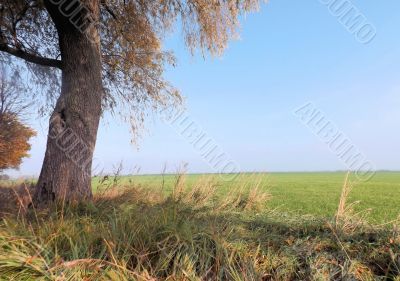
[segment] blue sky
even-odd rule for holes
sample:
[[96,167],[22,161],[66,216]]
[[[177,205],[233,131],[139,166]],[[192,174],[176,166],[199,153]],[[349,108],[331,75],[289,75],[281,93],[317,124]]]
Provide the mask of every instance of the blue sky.
[[[175,50],[179,66],[168,70],[166,76],[186,97],[187,114],[245,171],[309,171],[346,169],[342,162],[310,129],[303,125],[293,113],[296,108],[308,102],[313,102],[357,147],[379,169],[400,170],[400,2],[396,0],[376,1],[352,1],[355,5],[376,28],[376,37],[368,44],[362,44],[338,22],[338,18],[331,14],[329,8],[318,0],[307,1],[272,0],[267,4],[262,6],[260,13],[247,15],[242,21],[241,38],[233,42],[222,57],[204,59],[198,55],[192,57],[184,46],[178,32],[167,39],[165,48]],[[117,120],[108,118],[102,121],[95,153],[97,163],[109,172],[122,161],[125,173],[131,173],[135,167],[141,167],[141,173],[160,173],[165,163],[170,171],[175,171],[181,163],[189,163],[189,172],[215,172],[189,142],[170,126],[156,116],[148,120],[138,145],[133,147],[128,126]],[[19,171],[12,171],[13,175],[38,175],[45,150],[47,120],[35,120],[30,123],[40,132],[32,142],[31,158],[25,160]]]

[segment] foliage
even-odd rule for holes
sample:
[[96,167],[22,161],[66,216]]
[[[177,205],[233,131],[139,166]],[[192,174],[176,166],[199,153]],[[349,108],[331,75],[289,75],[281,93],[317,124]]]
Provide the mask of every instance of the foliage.
[[20,117],[24,114],[30,103],[25,100],[22,96],[23,92],[17,81],[18,77],[18,73],[13,73],[14,80],[10,80],[5,67],[1,65],[0,70],[0,171],[9,168],[18,168],[23,158],[29,156],[28,153],[31,147],[28,140],[36,134],[32,129],[22,123]]
[[[181,26],[186,44],[193,53],[196,48],[212,54],[220,54],[226,47],[229,39],[235,37],[239,25],[238,18],[242,13],[258,9],[258,0],[219,0],[215,1],[201,0],[171,0],[167,1],[119,0],[75,0],[71,6],[80,6],[94,13],[97,20],[91,24],[98,30],[102,54],[103,80],[105,92],[103,104],[105,109],[109,109],[115,112],[118,107],[121,112],[130,111],[136,122],[142,120],[144,112],[148,109],[157,109],[181,103],[180,93],[163,78],[164,67],[175,64],[173,53],[162,48],[162,40],[174,27]],[[25,60],[27,69],[31,71],[34,84],[39,85],[47,95],[47,100],[52,104],[58,95],[60,82],[58,69],[62,69],[63,54],[60,49],[56,27],[49,14],[48,9],[50,2],[59,3],[59,7],[66,6],[65,1],[35,0],[8,0],[0,2],[0,59],[12,62],[10,55]],[[180,19],[180,24],[175,23]]]
[[7,114],[0,116],[0,170],[11,168],[18,168],[21,163],[22,158],[29,156],[28,152],[32,146],[28,143],[30,138],[37,134],[30,128],[20,122],[16,117],[12,115]]

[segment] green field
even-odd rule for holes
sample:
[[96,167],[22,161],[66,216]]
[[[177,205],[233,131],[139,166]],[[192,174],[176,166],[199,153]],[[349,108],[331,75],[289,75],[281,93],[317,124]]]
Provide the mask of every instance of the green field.
[[[93,179],[95,195],[92,202],[80,204],[62,205],[55,204],[46,209],[30,208],[23,210],[14,207],[4,212],[0,227],[0,280],[62,280],[97,280],[335,280],[400,280],[400,226],[398,221],[400,197],[400,172],[379,172],[369,181],[355,185],[343,206],[351,206],[352,202],[359,201],[354,212],[344,208],[340,215],[335,218],[346,174],[342,172],[330,173],[293,173],[245,174],[230,182],[224,181],[217,175],[151,175],[121,176]],[[362,211],[372,209],[366,218],[357,214]],[[258,188],[257,192],[249,192],[254,186]],[[5,198],[4,203],[13,201]],[[17,182],[11,182],[18,189]],[[202,278],[211,274],[209,279]]]
[[[266,204],[268,208],[283,212],[288,212],[303,215],[312,215],[318,217],[331,217],[335,214],[346,174],[345,172],[330,172],[303,173],[244,174],[233,183],[223,181],[218,175],[202,175],[194,174],[186,175],[186,182],[189,187],[204,178],[213,178],[217,184],[218,192],[222,195],[227,193],[232,189],[236,189],[242,186],[249,188],[260,182],[260,188],[270,193],[272,197]],[[350,195],[349,202],[360,201],[355,207],[355,211],[365,211],[369,210],[368,219],[371,223],[385,223],[397,219],[400,213],[400,172],[377,172],[369,182],[357,183],[353,188]],[[161,189],[164,183],[164,192],[171,192],[173,186],[176,179],[176,175],[139,175],[137,176],[126,176],[119,179],[119,184],[134,184],[153,189]],[[99,184],[99,179],[94,179],[93,184],[95,190]]]

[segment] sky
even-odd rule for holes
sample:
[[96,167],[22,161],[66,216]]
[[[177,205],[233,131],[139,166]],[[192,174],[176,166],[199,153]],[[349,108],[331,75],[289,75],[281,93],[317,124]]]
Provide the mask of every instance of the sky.
[[[296,109],[310,103],[324,114],[324,118],[329,121],[350,140],[356,149],[378,169],[400,170],[400,0],[377,1],[367,0],[353,0],[351,5],[365,17],[365,23],[376,30],[376,36],[368,43],[360,42],[360,36],[348,31],[324,0],[299,1],[287,0],[272,0],[267,4],[263,4],[259,13],[249,14],[242,18],[240,39],[231,42],[225,53],[219,58],[204,58],[199,54],[192,56],[185,48],[179,31],[166,38],[165,48],[174,50],[178,61],[177,67],[168,69],[166,76],[185,96],[185,114],[218,148],[241,171],[312,171],[347,170],[347,166],[320,136],[295,114]],[[179,126],[172,124],[160,116],[152,116],[147,121],[137,145],[132,145],[129,125],[108,116],[101,122],[95,154],[95,165],[97,170],[111,172],[122,162],[124,173],[160,173],[165,165],[170,173],[178,170],[184,163],[188,163],[188,173],[220,172],[188,138]],[[38,132],[38,136],[32,139],[31,157],[24,160],[19,170],[9,171],[12,176],[39,175],[45,149],[48,120],[35,118],[30,123]]]

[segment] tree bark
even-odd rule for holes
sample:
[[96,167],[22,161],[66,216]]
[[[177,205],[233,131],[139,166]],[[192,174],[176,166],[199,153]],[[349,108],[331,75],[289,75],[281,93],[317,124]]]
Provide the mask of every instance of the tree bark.
[[91,181],[91,167],[101,112],[101,105],[103,93],[101,70],[101,56],[99,43],[95,40],[99,33],[95,31],[90,34],[82,32],[67,22],[58,12],[55,7],[47,7],[57,27],[62,61],[62,83],[61,92],[50,120],[46,151],[44,161],[33,199],[34,205],[41,205],[53,202],[67,202],[71,203],[89,200],[92,198]]

